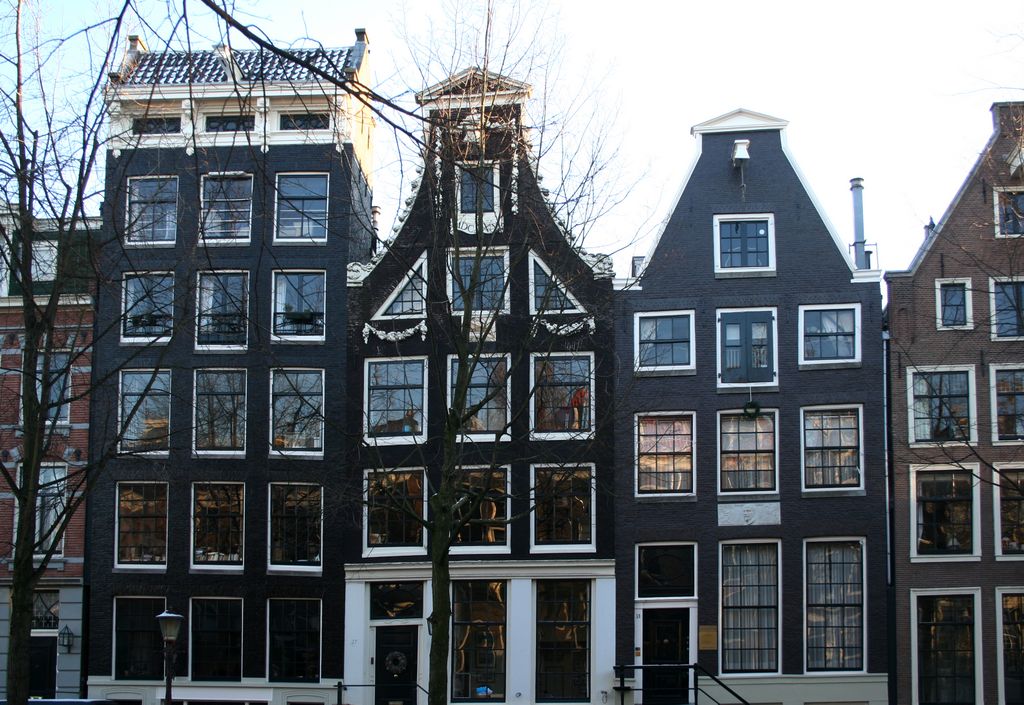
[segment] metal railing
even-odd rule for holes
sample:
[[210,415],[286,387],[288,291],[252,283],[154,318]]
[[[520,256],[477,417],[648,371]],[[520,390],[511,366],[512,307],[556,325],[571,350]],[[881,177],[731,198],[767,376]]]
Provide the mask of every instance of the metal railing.
[[[619,705],[625,705],[625,697],[627,692],[638,690],[656,703],[691,703],[699,705],[702,696],[709,702],[721,705],[727,703],[717,699],[707,690],[710,682],[719,687],[736,700],[726,702],[730,705],[750,705],[748,701],[723,682],[716,676],[697,663],[692,664],[666,664],[620,665],[614,666],[615,676],[618,682],[613,688],[619,695]],[[642,688],[637,689],[626,683],[626,678],[634,678],[637,672],[669,677],[678,676],[678,685],[657,685],[645,683]],[[649,700],[645,699],[644,705],[653,705]],[[689,684],[692,671],[692,685]],[[649,676],[646,680],[653,680]]]

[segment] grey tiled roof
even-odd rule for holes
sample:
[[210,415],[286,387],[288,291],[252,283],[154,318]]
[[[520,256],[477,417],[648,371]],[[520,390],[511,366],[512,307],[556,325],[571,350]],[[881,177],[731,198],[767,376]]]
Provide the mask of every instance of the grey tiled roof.
[[[184,52],[141,53],[135,67],[123,78],[122,83],[130,85],[171,84],[197,83],[202,84],[225,83],[229,80],[223,64],[216,51],[196,51],[190,53]],[[318,80],[306,68],[271,53],[260,50],[235,50],[233,55],[241,71],[243,80],[256,82],[266,81],[306,82]],[[338,79],[344,79],[344,70],[352,53],[351,47],[331,49],[302,49],[292,51],[295,55]]]

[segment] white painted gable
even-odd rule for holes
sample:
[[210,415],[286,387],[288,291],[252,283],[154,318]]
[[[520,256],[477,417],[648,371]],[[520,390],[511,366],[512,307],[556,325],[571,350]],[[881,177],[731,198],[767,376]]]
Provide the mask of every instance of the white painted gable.
[[729,112],[691,127],[691,134],[696,135],[708,133],[718,133],[763,130],[782,130],[788,125],[789,121],[741,108]]

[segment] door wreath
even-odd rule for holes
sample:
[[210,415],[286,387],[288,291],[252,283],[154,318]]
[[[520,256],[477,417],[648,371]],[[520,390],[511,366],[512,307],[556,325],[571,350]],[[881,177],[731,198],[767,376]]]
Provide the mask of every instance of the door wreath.
[[396,676],[400,674],[406,670],[408,664],[406,655],[398,651],[391,651],[385,658],[385,669],[390,673]]

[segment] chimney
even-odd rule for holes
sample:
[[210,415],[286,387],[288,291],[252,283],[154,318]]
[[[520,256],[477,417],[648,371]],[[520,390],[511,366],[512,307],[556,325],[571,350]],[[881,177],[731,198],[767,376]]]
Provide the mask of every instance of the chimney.
[[643,268],[645,261],[645,256],[633,256],[631,263],[631,276],[635,278],[639,276]]
[[244,79],[241,69],[235,61],[231,50],[229,46],[222,44],[218,44],[214,46],[214,52],[220,60],[227,76],[227,80],[236,83],[240,82]]
[[372,227],[375,233],[379,231],[379,220],[381,213],[381,207],[376,205],[371,207],[371,219]]
[[869,269],[865,248],[865,238],[863,216],[863,178],[851,178],[851,190],[853,194],[854,238],[854,251],[855,265],[857,269]]
[[120,66],[117,70],[109,72],[108,77],[112,83],[118,83],[128,76],[137,63],[141,54],[148,52],[148,49],[139,35],[132,34],[127,37],[127,48]]

